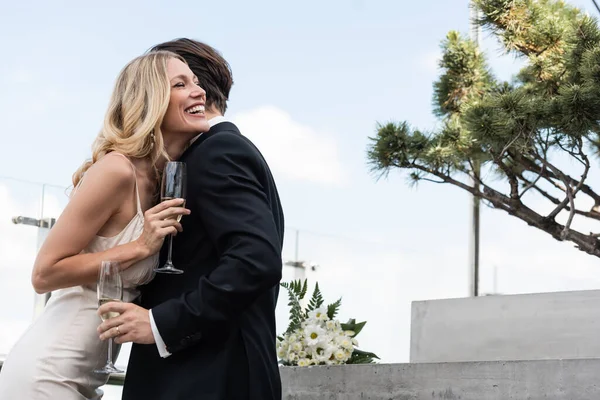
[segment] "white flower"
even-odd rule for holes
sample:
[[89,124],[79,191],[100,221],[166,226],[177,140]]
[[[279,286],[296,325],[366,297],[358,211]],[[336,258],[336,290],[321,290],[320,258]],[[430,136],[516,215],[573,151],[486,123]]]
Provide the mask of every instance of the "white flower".
[[339,321],[335,320],[327,320],[325,324],[327,329],[330,331],[335,332],[341,331],[341,327],[340,326]]
[[302,350],[303,351],[299,351],[298,354],[298,356],[301,358],[306,358],[307,356],[307,352]]
[[305,328],[305,339],[308,346],[315,346],[321,342],[322,342],[326,333],[320,326],[316,325],[310,325]]
[[285,339],[282,341],[278,341],[277,346],[277,356],[281,359],[285,359],[289,350],[289,342]]
[[287,349],[285,349],[282,347],[280,347],[277,351],[277,357],[281,359],[286,359],[287,351]]
[[321,325],[321,321],[314,317],[310,317],[306,319],[306,323],[305,328],[311,325]]
[[348,356],[347,352],[343,349],[339,349],[334,352],[334,356],[335,360],[339,362],[343,362],[347,361],[348,357]]
[[323,347],[317,347],[313,350],[312,357],[315,360],[321,363],[326,363],[331,357],[333,353],[333,349],[335,349],[331,346],[327,346]]
[[309,318],[314,319],[321,321],[326,321],[330,318],[328,318],[326,310],[323,308],[318,308],[308,313]]
[[310,365],[310,360],[309,360],[305,358],[302,358],[298,360],[297,365],[300,367],[305,367]]
[[355,336],[355,332],[351,330],[348,330],[344,331],[344,333],[346,336],[352,337]]
[[353,345],[352,340],[350,337],[344,336],[338,336],[336,341],[338,345],[345,349],[353,349]]
[[302,343],[300,342],[294,342],[292,345],[292,350],[295,352],[300,352],[303,348]]

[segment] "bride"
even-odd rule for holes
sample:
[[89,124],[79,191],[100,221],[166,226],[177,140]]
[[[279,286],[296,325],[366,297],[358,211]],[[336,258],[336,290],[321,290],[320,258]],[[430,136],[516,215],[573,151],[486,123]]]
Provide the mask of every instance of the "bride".
[[204,114],[205,93],[183,59],[176,54],[162,51],[149,53],[131,61],[118,76],[102,129],[94,143],[92,160],[83,164],[73,177],[74,188],[70,201],[45,241],[36,259],[32,276],[33,285],[37,293],[53,292],[46,308],[15,345],[8,356],[0,373],[0,399],[25,399],[32,400],[53,399],[70,400],[101,399],[102,391],[98,388],[106,383],[108,376],[92,373],[94,369],[104,366],[108,344],[99,340],[96,329],[98,325],[96,283],[102,260],[118,261],[121,265],[124,290],[123,301],[132,301],[136,296],[136,286],[150,282],[165,237],[182,229],[175,216],[190,214],[180,198],[156,204],[159,172],[168,159],[177,159],[193,137],[210,129]]

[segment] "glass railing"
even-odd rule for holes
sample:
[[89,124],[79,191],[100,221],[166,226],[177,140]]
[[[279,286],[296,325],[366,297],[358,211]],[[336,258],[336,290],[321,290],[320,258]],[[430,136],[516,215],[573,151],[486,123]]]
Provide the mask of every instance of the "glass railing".
[[[465,297],[469,294],[469,237],[468,202],[462,210],[444,210],[448,215],[424,215],[417,220],[422,222],[396,226],[381,220],[376,226],[382,230],[374,233],[356,226],[348,233],[327,234],[291,228],[285,229],[283,281],[306,277],[312,285],[317,279],[327,303],[343,297],[339,318],[345,320],[351,317],[368,321],[358,340],[362,348],[375,352],[382,357],[382,362],[405,362],[409,360],[411,304],[413,300]],[[559,243],[547,235],[500,212],[483,208],[482,215],[480,288],[482,294],[498,293],[528,293],[570,290],[597,289],[600,285],[595,258],[573,248],[569,243]],[[30,274],[39,243],[43,238],[40,228],[22,223],[16,225],[12,219],[19,216],[42,220],[58,217],[68,200],[66,188],[0,178],[0,354],[6,354],[32,321],[36,297],[31,287]],[[288,322],[287,294],[282,289],[276,313],[278,332],[284,332]],[[123,375],[112,376],[104,400],[117,399]],[[126,368],[130,346],[123,346],[116,365]],[[389,210],[409,217],[410,210]],[[449,214],[462,212],[466,218],[451,218]],[[455,222],[447,226],[448,219]],[[109,396],[108,391],[118,393]]]
[[[42,311],[47,297],[35,295],[30,282],[31,269],[38,250],[54,222],[60,215],[68,200],[68,188],[0,177],[0,374],[4,358],[3,354],[7,354],[38,313]],[[304,273],[302,266],[309,266],[307,274],[313,273],[309,260],[305,263],[299,262],[295,257],[299,255],[296,231],[292,229],[285,232],[287,237],[284,247],[284,281],[302,277]],[[103,387],[105,400],[118,399],[126,374],[115,374],[110,377],[107,386]],[[131,345],[123,345],[116,364],[120,369],[126,370]],[[287,323],[287,299],[282,297],[281,306],[278,310],[278,320],[281,326]]]

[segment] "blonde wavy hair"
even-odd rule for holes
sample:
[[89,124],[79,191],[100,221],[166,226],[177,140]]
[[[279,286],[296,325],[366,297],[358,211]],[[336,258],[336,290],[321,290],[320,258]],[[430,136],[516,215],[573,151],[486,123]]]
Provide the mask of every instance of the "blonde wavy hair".
[[95,163],[113,150],[133,158],[141,158],[150,157],[153,166],[160,157],[170,160],[164,148],[161,126],[170,101],[170,84],[167,72],[167,65],[169,60],[174,58],[186,63],[184,59],[175,53],[164,51],[156,51],[137,57],[124,67],[117,78],[102,128],[92,146],[92,158],[88,160],[73,174],[72,183],[76,188],[87,170]]

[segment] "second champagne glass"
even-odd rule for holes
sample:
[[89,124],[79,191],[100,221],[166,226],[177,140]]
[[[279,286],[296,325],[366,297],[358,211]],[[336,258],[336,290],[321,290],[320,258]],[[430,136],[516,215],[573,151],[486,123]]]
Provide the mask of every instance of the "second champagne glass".
[[[187,181],[186,176],[186,164],[182,162],[167,162],[163,172],[161,186],[161,201],[165,201],[177,198],[181,198],[184,199],[183,207],[185,207],[186,189],[186,185]],[[172,260],[172,247],[173,235],[169,235],[168,242],[168,255],[166,263],[162,267],[155,269],[155,272],[175,274],[182,274],[183,271],[174,267]],[[177,218],[178,222],[181,220],[181,214]]]
[[[123,286],[120,271],[120,266],[118,262],[108,261],[103,261],[101,265],[97,287],[98,307],[106,303],[115,301],[120,302],[122,301]],[[123,371],[115,367],[112,356],[113,344],[113,339],[109,338],[107,364],[101,369],[94,370],[95,373],[107,374],[114,373],[122,373]],[[102,321],[116,317],[120,314],[115,312],[112,312],[101,315]]]

